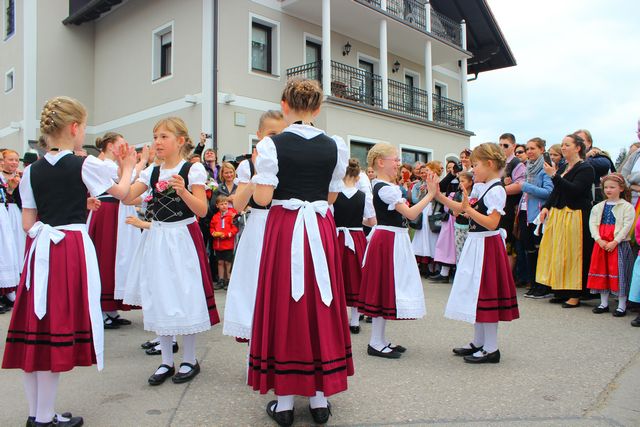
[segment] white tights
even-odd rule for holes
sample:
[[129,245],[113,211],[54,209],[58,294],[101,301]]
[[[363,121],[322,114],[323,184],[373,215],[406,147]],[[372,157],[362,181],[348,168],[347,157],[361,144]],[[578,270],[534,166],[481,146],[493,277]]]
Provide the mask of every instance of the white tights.
[[23,380],[28,404],[30,417],[35,417],[37,422],[47,423],[51,422],[55,414],[55,403],[60,374],[49,371],[38,371],[29,373],[25,372],[23,376]]

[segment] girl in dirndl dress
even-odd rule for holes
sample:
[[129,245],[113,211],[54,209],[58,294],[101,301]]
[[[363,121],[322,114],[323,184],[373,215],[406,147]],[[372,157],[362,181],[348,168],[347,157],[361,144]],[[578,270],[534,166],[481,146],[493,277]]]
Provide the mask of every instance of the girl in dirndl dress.
[[49,151],[44,157],[26,168],[20,187],[23,205],[23,223],[28,227],[27,258],[21,277],[6,343],[2,368],[22,368],[29,410],[27,425],[48,426],[80,426],[84,420],[80,417],[61,416],[55,413],[55,401],[60,373],[71,370],[76,366],[88,366],[97,363],[99,369],[103,368],[103,326],[100,308],[100,279],[95,251],[86,227],[87,205],[87,192],[94,196],[106,192],[119,199],[126,197],[136,159],[135,150],[123,146],[119,155],[121,174],[118,185],[113,182],[111,169],[92,155],[85,158],[73,156],[73,150],[81,147],[84,138],[87,114],[85,108],[76,100],[65,97],[56,97],[46,103],[41,115],[40,130],[45,137]]
[[[109,194],[98,195],[100,206],[97,210],[90,213],[87,222],[89,235],[94,243],[100,268],[101,284],[101,305],[105,329],[117,329],[122,325],[130,325],[131,321],[120,317],[117,310],[130,310],[129,306],[123,304],[126,275],[129,269],[131,260],[141,238],[141,234],[139,230],[125,222],[128,216],[136,215],[135,206],[125,205]],[[114,181],[118,178],[118,166],[115,160],[120,147],[127,144],[122,135],[112,132],[108,132],[101,138],[97,138],[96,145],[101,151],[104,163],[111,168]],[[134,172],[134,178],[142,169],[148,159],[148,149],[144,149],[142,158]]]
[[[4,185],[0,182],[0,255],[0,293],[10,294],[14,292],[19,281],[20,275],[20,266],[21,262],[14,239],[14,235],[11,230],[11,223],[6,204],[6,194]],[[0,314],[11,309],[0,304]],[[0,169],[3,165],[3,155],[0,151]]]
[[278,399],[267,403],[267,414],[280,425],[292,425],[294,418],[294,395],[309,396],[309,410],[316,424],[325,424],[329,418],[330,407],[326,397],[347,390],[347,377],[353,375],[351,346],[335,223],[328,206],[342,189],[348,154],[347,147],[339,137],[332,138],[309,123],[319,112],[323,97],[317,81],[294,78],[288,81],[283,93],[281,105],[285,120],[292,124],[280,134],[263,140],[257,146],[256,173],[251,182],[256,184],[253,196],[256,203],[263,206],[271,205],[267,220],[259,272],[250,349],[248,385],[263,394],[273,389]]
[[[251,196],[253,189],[251,179],[255,174],[255,155],[250,159],[246,159],[238,165],[237,174],[238,182],[234,202],[238,211],[243,211],[249,206],[250,210],[246,224],[238,243],[235,255],[234,266],[231,273],[225,304],[223,334],[235,337],[239,341],[249,340],[251,336],[260,262],[268,212],[268,208],[258,205]],[[271,137],[281,133],[286,126],[282,113],[278,111],[271,110],[266,112],[261,116],[257,133],[258,138]]]
[[[439,236],[438,232],[432,231],[428,219],[430,215],[434,212],[435,203],[429,202],[423,210],[422,221],[422,227],[416,230],[411,244],[416,259],[426,277],[436,277],[440,275],[436,268],[434,260],[436,245]],[[414,185],[411,196],[414,205],[427,195],[426,177],[431,172],[438,173],[433,169],[439,169],[442,173],[442,166],[437,162],[430,162],[421,168],[421,180]]]
[[602,178],[601,185],[606,199],[593,207],[590,216],[589,226],[591,234],[595,242],[591,258],[587,286],[593,293],[600,293],[601,303],[591,311],[597,315],[609,311],[609,298],[610,292],[618,296],[618,306],[612,315],[616,317],[622,317],[626,315],[627,298],[633,270],[633,255],[630,243],[630,233],[632,229],[635,215],[635,210],[629,201],[630,193],[625,181],[620,173],[612,173]]
[[[437,199],[453,210],[465,213],[470,220],[468,237],[464,245],[445,312],[445,317],[474,323],[475,331],[473,341],[464,347],[452,349],[455,355],[464,356],[464,361],[470,363],[500,363],[497,336],[499,321],[509,321],[519,318],[519,314],[514,281],[506,251],[503,232],[497,229],[506,204],[506,193],[500,181],[501,171],[505,164],[505,156],[498,144],[484,143],[474,149],[471,156],[474,166],[475,184],[469,197],[464,191],[462,203],[456,203],[438,192]],[[468,198],[475,199],[475,203],[471,204]]]
[[358,160],[354,158],[349,160],[349,162],[344,179],[344,188],[338,195],[333,205],[333,212],[338,234],[338,249],[340,254],[347,307],[351,307],[350,331],[355,334],[360,333],[359,318],[357,304],[362,274],[362,264],[367,242],[363,229],[363,222],[369,226],[375,225],[375,211],[372,204],[372,200],[362,191],[355,187],[360,178],[360,166]]
[[[154,127],[154,144],[157,157],[164,162],[160,165],[153,165],[141,172],[125,203],[131,203],[148,189],[152,189],[153,220],[149,230],[145,232],[132,260],[126,281],[124,303],[142,307],[145,330],[156,332],[159,337],[162,363],[148,381],[151,386],[161,385],[170,376],[174,383],[182,383],[192,380],[201,370],[195,354],[195,334],[206,331],[219,322],[213,291],[212,279],[206,255],[202,233],[195,216],[205,216],[207,212],[205,185],[207,174],[201,163],[186,162],[185,158],[193,147],[184,121],[176,116],[160,120]],[[178,371],[174,367],[172,335],[183,335],[183,360]]]
[[[368,356],[397,359],[407,350],[404,346],[393,345],[385,337],[386,320],[416,319],[424,317],[426,310],[422,282],[409,237],[406,218],[415,219],[434,198],[434,192],[430,192],[411,208],[408,207],[399,187],[393,183],[400,163],[397,149],[390,144],[378,143],[370,149],[367,159],[369,166],[373,167],[377,174],[377,179],[373,181],[373,204],[375,208],[377,224],[369,235],[369,243],[364,257],[362,278],[358,300],[358,307],[360,312],[373,318],[371,336],[367,351]],[[432,175],[430,171],[423,175],[426,180]]]

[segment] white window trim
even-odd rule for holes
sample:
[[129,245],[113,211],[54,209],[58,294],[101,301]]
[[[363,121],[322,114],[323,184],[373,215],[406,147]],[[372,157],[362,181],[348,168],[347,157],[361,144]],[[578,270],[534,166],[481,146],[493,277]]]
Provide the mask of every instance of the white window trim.
[[434,86],[433,91],[435,94],[435,87],[438,86],[442,87],[443,88],[443,92],[441,95],[446,98],[448,98],[448,84],[445,83],[441,81],[434,79]]
[[[281,80],[280,63],[281,59],[280,36],[281,31],[280,22],[265,17],[254,13],[249,13],[248,38],[247,49],[248,47],[248,73],[252,75],[279,81]],[[261,72],[257,72],[252,69],[252,51],[251,47],[253,22],[272,27],[272,69],[271,74]]]
[[[16,84],[16,75],[15,70],[16,69],[12,68],[5,73],[4,88],[4,94],[8,94],[14,91]],[[12,74],[12,85],[11,89],[7,90],[7,81],[9,74]]]
[[402,150],[405,149],[413,151],[415,151],[423,153],[428,154],[428,161],[432,161],[434,158],[434,153],[433,149],[411,145],[405,144],[399,144],[400,156],[401,159],[402,157]]
[[301,64],[306,64],[306,42],[309,41],[319,44],[322,46],[322,38],[319,36],[309,33],[305,32],[303,33],[302,48],[303,46],[302,55],[302,60]]
[[7,1],[9,0],[3,0],[2,19],[2,38],[5,43],[14,37],[17,31],[17,26],[18,22],[16,10],[18,5],[16,0],[14,3],[14,30],[12,34],[6,37],[6,17]]
[[[175,49],[175,29],[174,20],[171,21],[156,28],[152,31],[151,40],[151,84],[159,83],[173,78],[175,71],[174,67]],[[156,55],[156,38],[160,36],[160,33],[165,33],[167,32],[171,32],[172,36],[171,57],[171,74],[155,79]],[[170,31],[164,31],[168,29],[170,29]]]
[[356,63],[355,67],[359,69],[359,63],[361,59],[371,63],[374,65],[374,74],[379,75],[380,75],[380,62],[379,58],[376,58],[365,54],[358,51],[356,57]]
[[[420,73],[413,70],[405,67],[404,70],[403,76],[410,76],[414,78],[414,88],[416,88],[420,89],[422,86],[421,78],[421,74]],[[403,83],[407,82],[405,78],[405,81],[402,82]]]

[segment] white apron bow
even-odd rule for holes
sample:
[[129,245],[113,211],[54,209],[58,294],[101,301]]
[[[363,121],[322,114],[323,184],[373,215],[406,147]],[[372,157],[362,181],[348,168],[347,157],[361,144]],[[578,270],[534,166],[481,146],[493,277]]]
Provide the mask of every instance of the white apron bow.
[[355,243],[353,237],[350,232],[353,231],[360,231],[364,230],[362,228],[354,227],[337,227],[336,230],[339,235],[339,232],[343,232],[345,236],[345,246],[355,253]]
[[326,217],[329,207],[327,201],[318,201],[310,202],[297,199],[274,200],[271,205],[280,206],[288,210],[297,210],[298,214],[294,226],[291,250],[291,274],[292,298],[298,302],[304,293],[304,232],[306,228],[318,288],[323,302],[326,306],[330,306],[332,299],[331,285],[328,267],[319,230],[316,214]]
[[45,316],[47,308],[47,298],[49,271],[50,243],[57,244],[66,236],[63,232],[39,221],[37,221],[28,232],[33,241],[26,259],[27,265],[26,288],[30,290],[31,280],[32,262],[34,278],[33,282],[34,290],[34,311],[39,320]]

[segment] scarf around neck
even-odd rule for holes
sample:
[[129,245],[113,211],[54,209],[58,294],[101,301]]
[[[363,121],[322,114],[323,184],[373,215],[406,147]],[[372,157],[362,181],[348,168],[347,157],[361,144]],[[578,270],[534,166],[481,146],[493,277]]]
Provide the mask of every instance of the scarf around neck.
[[527,161],[526,170],[526,181],[529,183],[534,183],[536,177],[540,172],[543,168],[544,157],[541,154],[536,161]]

